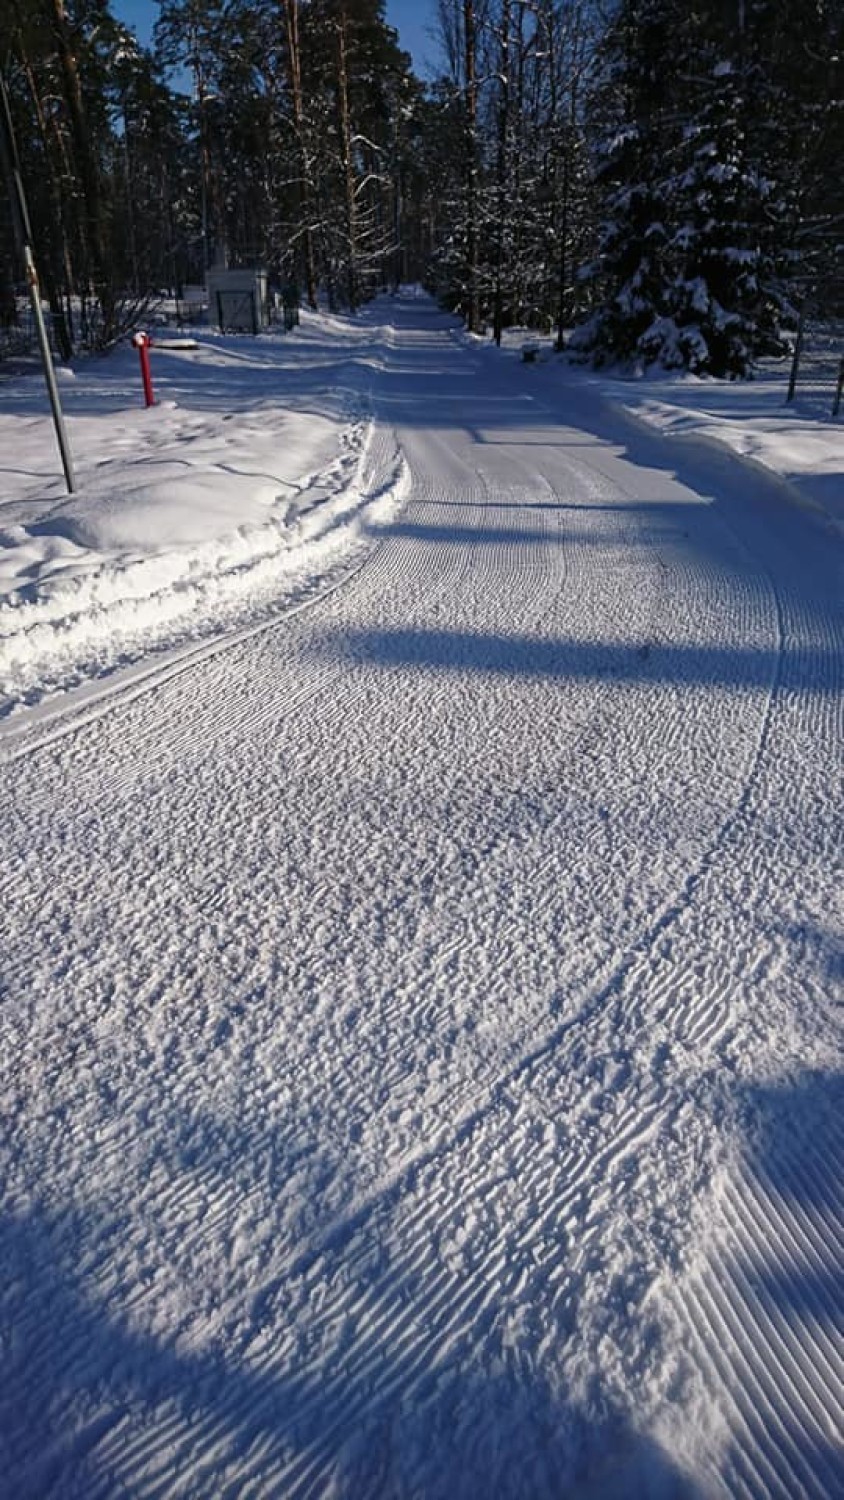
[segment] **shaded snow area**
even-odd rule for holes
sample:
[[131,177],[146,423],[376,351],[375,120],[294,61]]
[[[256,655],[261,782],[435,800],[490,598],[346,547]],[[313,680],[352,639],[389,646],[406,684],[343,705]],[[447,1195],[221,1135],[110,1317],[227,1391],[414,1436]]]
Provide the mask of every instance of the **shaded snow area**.
[[[160,412],[134,410],[135,374],[122,354],[65,382],[83,489],[71,506],[61,503],[36,387],[2,388],[6,533],[19,633],[44,632],[10,667],[18,705],[1,726],[4,998],[0,1014],[0,1348],[0,1489],[17,1500],[104,1497],[578,1497],[830,1497],[844,1493],[842,1298],[844,1104],[838,1007],[842,989],[842,538],[835,526],[739,457],[643,427],[581,373],[474,350],[429,303],[383,300],[354,325],[317,321],[289,340],[203,340],[197,359],[159,355]],[[159,569],[157,587],[119,593],[136,568]],[[100,668],[89,693],[57,687]],[[195,585],[195,622],[174,602]],[[299,573],[294,538],[317,549]]]
[[694,378],[628,383],[620,391],[619,383],[601,382],[606,394],[622,403],[629,412],[667,435],[688,437],[725,447],[761,469],[782,477],[795,497],[832,519],[844,535],[844,413],[831,420],[832,387],[828,384],[803,391],[794,406],[785,405],[786,373],[781,367],[772,372],[762,371],[756,380],[734,384]]
[[821,513],[844,531],[844,407],[835,419],[832,414],[839,350],[837,342],[814,361],[804,354],[795,400],[790,404],[786,401],[790,360],[763,360],[753,380],[734,382],[684,375],[669,375],[655,368],[639,378],[596,376],[583,369],[567,370],[554,354],[552,339],[539,339],[522,328],[506,331],[499,351],[487,341],[462,334],[463,344],[488,358],[519,358],[523,349],[533,344],[541,361],[553,369],[536,378],[539,384],[551,379],[559,386],[575,378],[596,392],[597,398],[616,404],[633,417],[669,436],[726,449],[744,459],[750,471],[755,467],[782,480],[791,498]]

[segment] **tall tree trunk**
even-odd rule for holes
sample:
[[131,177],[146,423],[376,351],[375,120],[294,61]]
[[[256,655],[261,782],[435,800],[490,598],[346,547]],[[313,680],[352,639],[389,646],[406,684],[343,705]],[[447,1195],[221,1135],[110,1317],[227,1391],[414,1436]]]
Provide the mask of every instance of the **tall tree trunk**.
[[510,73],[510,58],[511,0],[502,0],[500,25],[499,66],[499,94],[496,175],[496,225],[493,333],[496,344],[500,346],[503,326],[503,299],[504,245],[508,215],[507,189],[508,145],[511,88]]
[[201,171],[200,178],[203,276],[211,266],[225,266],[227,258],[219,200],[219,192],[212,169],[210,137],[208,118],[208,90],[202,56],[198,29],[192,12],[190,22],[190,64],[193,70],[198,114]]
[[130,263],[132,268],[133,290],[137,297],[142,291],[138,252],[134,202],[135,196],[132,159],[130,145],[130,122],[124,105],[123,122],[123,148],[125,171],[126,195],[125,214]]
[[305,288],[308,305],[314,311],[317,307],[317,295],[313,227],[313,201],[310,154],[307,143],[301,69],[301,52],[299,26],[299,0],[282,0],[286,28],[288,75],[300,172],[299,202],[303,224],[302,239]]
[[352,132],[348,82],[348,18],[345,3],[340,3],[336,25],[337,47],[337,98],[341,151],[348,256],[346,272],[347,296],[350,309],[353,313],[357,309],[359,292],[357,271],[358,249],[358,222],[355,175],[352,148]]
[[480,332],[478,192],[478,154],[477,121],[478,94],[476,68],[476,26],[473,0],[463,0],[466,144],[466,243],[468,290],[468,329],[474,333]]
[[109,269],[105,217],[98,166],[87,122],[80,79],[73,47],[64,0],[44,0],[51,23],[62,79],[77,172],[82,190],[85,214],[85,237],[92,283],[99,302],[103,321],[102,338],[105,343],[112,337],[114,330],[115,294]]
[[[50,204],[55,230],[60,236],[60,246],[49,245],[45,256],[37,255],[40,278],[50,306],[55,340],[62,359],[69,360],[73,352],[73,328],[62,302],[62,284],[69,301],[75,282],[70,244],[65,223],[66,216],[62,211],[62,198],[60,185],[55,166],[55,153],[57,151],[68,179],[72,176],[61,136],[54,119],[52,133],[48,127],[43,105],[34,71],[28,57],[24,55],[22,38],[19,32],[18,41],[23,70],[32,104],[46,162]],[[55,143],[55,152],[51,145],[51,136]]]

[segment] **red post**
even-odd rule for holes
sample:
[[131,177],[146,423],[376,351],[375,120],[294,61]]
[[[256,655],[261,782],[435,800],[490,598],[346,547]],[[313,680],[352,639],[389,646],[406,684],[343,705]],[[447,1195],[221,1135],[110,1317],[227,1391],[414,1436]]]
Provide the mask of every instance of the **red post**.
[[139,355],[146,408],[154,405],[154,397],[149,356],[149,348],[152,342],[151,338],[145,332],[139,331],[133,335],[132,344],[138,349]]

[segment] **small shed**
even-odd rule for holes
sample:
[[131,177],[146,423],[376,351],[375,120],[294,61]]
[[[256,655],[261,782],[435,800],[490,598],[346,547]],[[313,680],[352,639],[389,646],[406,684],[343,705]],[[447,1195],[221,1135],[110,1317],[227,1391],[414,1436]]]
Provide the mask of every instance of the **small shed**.
[[214,269],[207,271],[209,318],[223,332],[236,332],[257,333],[269,325],[268,277],[266,270],[255,268],[231,269]]

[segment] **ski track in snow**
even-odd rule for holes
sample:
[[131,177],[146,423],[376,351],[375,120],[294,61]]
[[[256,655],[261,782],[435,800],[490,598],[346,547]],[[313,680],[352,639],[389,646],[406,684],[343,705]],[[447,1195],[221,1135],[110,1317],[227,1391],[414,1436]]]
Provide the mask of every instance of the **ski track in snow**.
[[841,983],[841,554],[811,519],[748,487],[713,496],[666,467],[653,440],[625,449],[593,394],[556,392],[545,372],[472,358],[425,304],[395,304],[374,386],[374,465],[389,471],[396,432],[411,478],[405,509],[370,526],[368,561],[350,579],[307,608],[103,701],[89,722],[47,726],[4,767],[6,986],[0,1021],[3,1129],[0,1470],[10,1496],[79,1496],[830,1496],[842,1492],[841,1185],[843,1093],[834,1003]]

